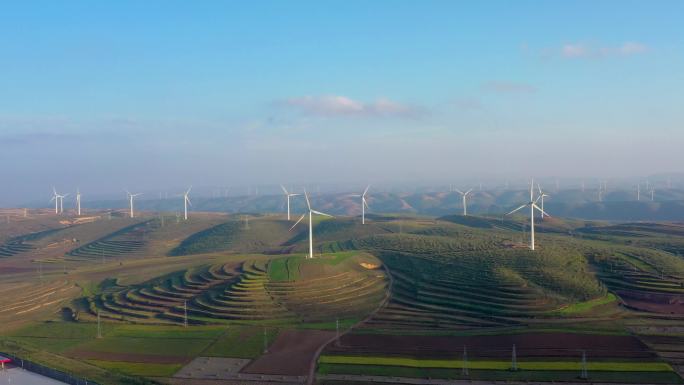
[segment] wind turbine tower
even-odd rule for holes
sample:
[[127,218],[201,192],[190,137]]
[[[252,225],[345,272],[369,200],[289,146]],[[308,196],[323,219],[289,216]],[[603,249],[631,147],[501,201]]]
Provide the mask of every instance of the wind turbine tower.
[[69,195],[70,194],[62,195],[58,194],[55,188],[53,186],[53,196],[51,200],[49,201],[55,201],[55,212],[56,214],[63,213],[63,199]]
[[467,216],[467,199],[468,195],[472,192],[472,189],[469,190],[465,192],[463,192],[457,189],[454,190],[459,193],[462,197],[463,213],[464,216]]
[[53,195],[51,199],[50,198],[50,202],[54,201],[55,203],[55,214],[58,214],[59,212],[59,194],[57,193],[55,188],[53,186]]
[[134,197],[141,195],[143,194],[141,193],[131,194],[130,192],[126,191],[129,200],[130,208],[130,218],[134,218]]
[[281,189],[282,189],[286,197],[287,205],[287,220],[290,221],[290,197],[301,195],[302,194],[297,194],[288,192],[286,188],[282,185],[281,184]]
[[539,195],[541,207],[541,218],[543,222],[543,220],[545,215],[544,206],[544,199],[545,197],[549,197],[551,196],[543,192],[540,185],[538,184]]
[[[314,214],[330,217],[334,216],[321,212],[312,209],[306,190],[305,189],[304,194],[308,209],[309,231],[309,253],[307,257],[309,259],[313,258],[313,226],[312,219]],[[301,222],[308,213],[304,213],[294,225],[289,229],[291,230]]]
[[530,249],[534,251],[535,249],[535,230],[534,217],[535,209],[539,210],[543,215],[550,216],[542,210],[536,203],[540,200],[541,197],[534,198],[534,193],[533,189],[534,183],[532,180],[530,187],[530,199],[528,203],[524,204],[508,213],[505,215],[510,215],[520,210],[529,206],[530,208]]
[[187,220],[188,218],[188,205],[192,205],[191,204],[189,197],[189,194],[192,188],[192,186],[190,186],[188,190],[183,194],[184,206],[184,220]]
[[362,224],[365,224],[365,209],[369,207],[366,199],[366,195],[369,189],[370,185],[369,184],[361,195],[357,194],[351,196],[355,197],[359,197],[361,198],[362,216]]
[[76,198],[77,210],[77,215],[80,216],[81,216],[81,198],[80,189],[77,188]]

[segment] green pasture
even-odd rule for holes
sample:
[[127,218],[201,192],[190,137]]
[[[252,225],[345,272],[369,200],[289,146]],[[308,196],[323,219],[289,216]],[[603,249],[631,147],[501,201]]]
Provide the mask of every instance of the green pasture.
[[264,349],[264,331],[265,329],[267,345],[270,345],[277,337],[279,333],[279,329],[271,327],[264,327],[240,325],[231,325],[224,329],[224,333],[202,352],[202,356],[226,357],[237,358],[255,358],[261,355]]
[[169,364],[143,363],[116,361],[86,360],[86,362],[104,369],[133,376],[150,377],[170,377],[182,368],[183,364]]
[[[331,355],[324,355],[320,357],[319,362],[325,364],[375,365],[384,366],[394,366],[416,368],[445,368],[458,369],[463,368],[464,362],[460,359],[449,360],[443,359],[419,359],[403,357],[359,356]],[[596,371],[647,372],[669,372],[674,370],[669,364],[662,362],[611,362],[601,361],[587,363],[588,370]],[[522,370],[537,370],[541,371],[566,370],[581,370],[581,363],[577,361],[528,361],[520,360],[517,367]],[[508,370],[511,366],[511,361],[491,360],[474,360],[466,362],[469,369],[493,370]]]
[[[476,380],[503,381],[575,382],[579,380],[580,370],[524,370],[512,371],[507,369],[501,370],[488,370],[469,368],[468,375],[463,374],[463,368],[422,368],[376,365],[341,364],[318,364],[317,375],[336,374],[397,377],[447,379]],[[594,371],[588,370],[589,381],[602,382],[668,384],[680,384],[684,382],[674,371]],[[323,380],[323,384],[339,385],[341,382]]]

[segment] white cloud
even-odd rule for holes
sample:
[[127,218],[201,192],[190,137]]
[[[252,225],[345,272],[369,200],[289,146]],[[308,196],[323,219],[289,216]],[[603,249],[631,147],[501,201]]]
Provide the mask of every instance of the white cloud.
[[366,103],[349,98],[345,96],[327,95],[325,96],[308,96],[292,98],[286,100],[281,103],[286,106],[298,109],[304,113],[312,115],[331,116],[383,116],[406,117],[415,117],[421,114],[421,109],[417,107],[382,98],[375,101]]
[[643,53],[647,51],[648,47],[645,45],[640,43],[634,42],[626,42],[618,49],[619,53],[623,54],[624,55],[629,55]]
[[488,91],[504,94],[531,94],[536,92],[537,88],[532,85],[524,83],[520,83],[505,81],[491,81],[484,84],[483,88]]
[[562,47],[561,52],[562,56],[569,58],[571,58],[587,56],[590,52],[588,48],[582,44],[566,44]]
[[568,43],[562,46],[560,50],[560,54],[562,57],[571,59],[578,58],[595,58],[618,57],[630,56],[645,53],[650,49],[645,44],[637,42],[625,42],[618,46],[593,46],[582,43]]

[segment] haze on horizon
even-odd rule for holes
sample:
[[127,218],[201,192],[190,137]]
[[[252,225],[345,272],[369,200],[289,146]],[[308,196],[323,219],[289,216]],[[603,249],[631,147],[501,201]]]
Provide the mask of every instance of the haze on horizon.
[[0,18],[0,159],[4,184],[0,205],[49,197],[51,186],[96,191],[147,190],[189,185],[307,183],[426,182],[478,177],[629,177],[682,171],[684,134],[684,44],[684,3],[675,0],[658,2],[614,1],[545,2],[541,1],[425,2],[398,1],[200,2],[165,1],[71,2],[30,1],[4,4]]

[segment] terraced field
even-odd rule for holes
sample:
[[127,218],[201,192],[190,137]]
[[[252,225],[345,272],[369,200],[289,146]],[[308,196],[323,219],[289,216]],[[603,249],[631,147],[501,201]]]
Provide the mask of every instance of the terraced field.
[[200,231],[183,240],[177,247],[170,251],[170,255],[176,256],[181,255],[190,255],[225,251],[263,253],[268,254],[286,254],[292,251],[293,247],[285,242],[293,236],[288,230],[292,224],[287,221],[272,218],[257,216],[249,216],[248,225],[238,216],[231,220]]
[[36,248],[36,247],[32,242],[42,239],[60,230],[61,229],[51,229],[14,237],[8,240],[4,243],[0,245],[0,257],[8,257],[27,252]]
[[[485,327],[495,327],[515,325],[537,315],[541,315],[558,306],[558,302],[553,299],[546,297],[533,287],[519,284],[509,281],[494,272],[477,271],[476,267],[462,264],[456,269],[446,270],[437,263],[428,261],[413,263],[404,255],[387,253],[380,256],[389,267],[394,279],[393,293],[388,306],[384,308],[363,326],[375,329],[388,329],[427,330],[435,329],[452,330]],[[461,274],[454,274],[454,270],[458,270]]]
[[74,296],[78,294],[79,290],[74,284],[66,280],[54,280],[37,284],[33,283],[12,283],[10,288],[2,288],[3,297],[0,301],[0,323],[5,328],[9,328],[14,323],[19,323],[23,322],[27,319],[32,319],[40,315],[44,316],[55,312],[63,306],[68,304]]
[[90,260],[106,258],[132,258],[142,256],[145,250],[150,233],[160,228],[160,221],[157,219],[151,219],[140,223],[133,224],[101,238],[77,248],[68,253],[69,260]]
[[110,320],[143,323],[184,323],[186,311],[188,322],[194,324],[224,323],[230,321],[253,322],[267,322],[271,324],[289,324],[299,322],[320,322],[333,321],[338,318],[360,318],[374,310],[385,296],[386,278],[381,270],[364,268],[358,264],[356,256],[351,254],[332,260],[330,264],[325,261],[301,262],[297,264],[302,271],[298,275],[298,279],[290,281],[272,279],[269,273],[269,264],[274,262],[265,258],[205,266],[180,272],[144,284],[127,287],[111,286],[101,294],[87,298],[84,317],[92,319],[99,312],[100,316]]
[[[472,328],[512,326],[533,323],[545,318],[552,311],[571,303],[602,297],[607,293],[590,271],[591,267],[581,253],[562,249],[548,248],[542,252],[532,253],[526,250],[502,249],[503,240],[496,235],[485,238],[480,237],[477,230],[466,230],[456,227],[435,225],[412,230],[411,234],[386,234],[335,243],[333,247],[372,250],[388,267],[395,281],[389,304],[363,326],[378,330],[460,330]],[[498,247],[498,253],[489,252]]]

